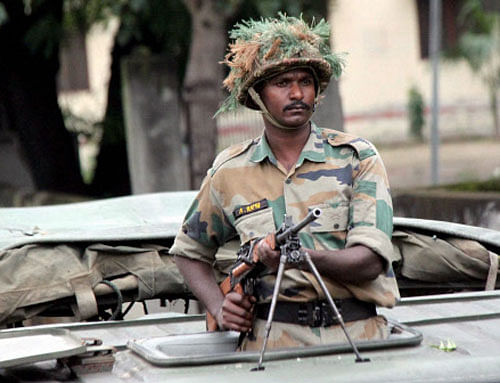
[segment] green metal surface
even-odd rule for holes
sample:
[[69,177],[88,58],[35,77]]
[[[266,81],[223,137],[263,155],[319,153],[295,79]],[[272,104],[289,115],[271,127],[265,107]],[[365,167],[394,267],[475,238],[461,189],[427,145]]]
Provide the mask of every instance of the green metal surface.
[[[35,362],[18,367],[0,368],[0,381],[51,383],[64,381],[84,383],[181,382],[216,382],[220,383],[310,382],[500,382],[500,291],[488,291],[403,298],[398,306],[391,310],[378,308],[379,313],[400,323],[411,325],[410,335],[388,342],[360,342],[359,347],[372,362],[357,364],[347,345],[327,345],[305,348],[266,352],[263,371],[250,371],[255,365],[258,355],[254,353],[234,353],[225,356],[207,355],[201,364],[193,358],[183,360],[151,361],[126,347],[127,343],[142,339],[204,331],[204,316],[165,315],[149,316],[136,320],[113,322],[76,323],[39,326],[40,331],[51,329],[64,329],[77,337],[101,339],[105,345],[116,347],[114,367],[111,371],[64,375],[61,367],[54,360]],[[36,242],[110,241],[152,239],[171,239],[177,232],[185,212],[195,195],[194,191],[141,195],[67,205],[50,206],[35,208],[0,208],[0,250]],[[395,227],[423,230],[432,233],[457,236],[477,240],[500,249],[500,233],[492,230],[436,221],[394,218]],[[0,337],[18,336],[31,332],[33,328],[0,330]],[[439,348],[440,343],[449,340],[456,344],[456,349],[449,352]]]
[[[148,343],[148,339],[129,342],[129,348],[133,350],[150,362],[156,366],[168,367],[210,365],[222,363],[241,363],[252,362],[256,363],[259,359],[259,352],[237,352],[218,354],[220,353],[208,353],[203,355],[177,356],[172,356],[165,352],[160,351],[161,339]],[[312,357],[316,356],[352,353],[352,347],[347,343],[343,344],[328,344],[317,346],[284,349],[278,350],[274,350],[266,352],[264,362],[273,361]],[[367,341],[357,342],[356,344],[360,351],[388,350],[398,347],[410,347],[419,345],[423,338],[421,333],[417,330],[394,323],[393,325],[398,331],[399,336],[394,336],[387,340],[379,341]]]
[[67,242],[73,242],[78,241],[85,242],[154,239],[172,238],[176,235],[185,213],[196,194],[193,190],[183,192],[169,192],[131,196],[63,205],[20,208],[0,208],[0,249],[14,248],[28,243]]

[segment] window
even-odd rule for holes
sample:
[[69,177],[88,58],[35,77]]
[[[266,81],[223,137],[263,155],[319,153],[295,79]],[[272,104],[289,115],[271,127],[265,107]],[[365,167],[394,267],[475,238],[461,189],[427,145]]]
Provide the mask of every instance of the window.
[[[442,0],[442,35],[441,46],[442,50],[452,49],[456,46],[460,33],[460,32],[457,22],[459,12],[463,3],[463,0]],[[430,0],[416,0],[417,4],[420,44],[420,52],[421,58],[429,58],[429,53],[430,19]]]

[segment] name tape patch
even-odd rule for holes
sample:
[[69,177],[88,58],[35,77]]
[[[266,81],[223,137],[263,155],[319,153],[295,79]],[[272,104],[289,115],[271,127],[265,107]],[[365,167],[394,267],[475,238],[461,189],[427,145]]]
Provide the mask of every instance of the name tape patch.
[[263,200],[256,202],[251,203],[247,205],[242,206],[235,209],[233,213],[234,218],[237,219],[242,216],[248,214],[256,212],[260,210],[262,210],[268,207],[268,202],[265,198]]

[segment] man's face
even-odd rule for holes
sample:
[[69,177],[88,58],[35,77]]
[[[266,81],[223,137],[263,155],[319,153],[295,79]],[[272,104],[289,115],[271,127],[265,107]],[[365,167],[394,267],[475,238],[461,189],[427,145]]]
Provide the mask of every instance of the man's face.
[[310,71],[303,69],[295,69],[293,70],[279,74],[269,80],[266,81],[260,93],[261,98],[270,113],[280,124],[294,128],[299,128],[306,124],[312,116],[315,97],[315,90],[314,79]]

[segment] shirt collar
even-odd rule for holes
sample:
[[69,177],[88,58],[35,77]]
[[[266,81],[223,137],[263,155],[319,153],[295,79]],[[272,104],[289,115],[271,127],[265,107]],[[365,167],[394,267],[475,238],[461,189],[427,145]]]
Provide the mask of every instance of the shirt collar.
[[[296,166],[300,166],[306,159],[313,162],[325,162],[326,158],[324,148],[324,142],[319,128],[311,121],[311,133],[302,151]],[[264,132],[260,137],[260,138],[250,159],[253,162],[261,162],[267,158],[268,158],[271,163],[276,165],[277,161],[267,141]]]
[[268,143],[264,133],[262,133],[258,140],[257,144],[255,145],[255,149],[250,159],[253,162],[261,162],[268,158],[270,162],[276,165],[277,161]]
[[326,162],[326,158],[324,146],[325,144],[323,138],[321,134],[321,130],[311,121],[311,132],[309,137],[305,145],[297,162],[297,166],[301,166],[306,159],[312,162]]

